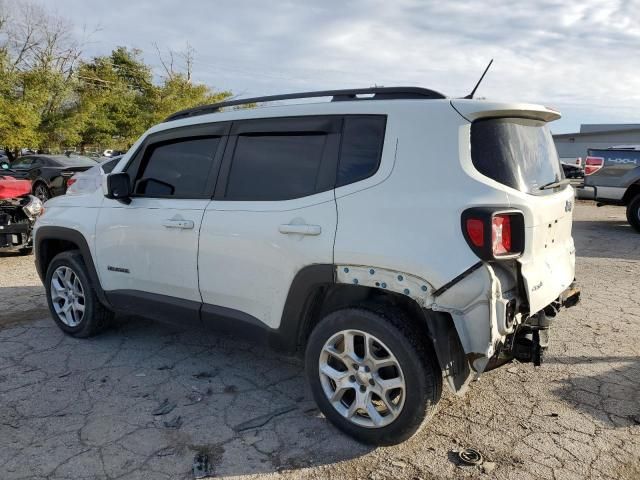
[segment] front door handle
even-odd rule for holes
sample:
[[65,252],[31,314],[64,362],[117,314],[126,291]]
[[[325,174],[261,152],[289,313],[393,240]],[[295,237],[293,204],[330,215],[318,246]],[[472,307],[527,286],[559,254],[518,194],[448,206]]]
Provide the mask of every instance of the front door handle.
[[310,235],[315,236],[321,234],[321,228],[319,225],[297,224],[283,224],[279,226],[279,232],[285,234],[291,234]]
[[164,221],[163,222],[163,226],[167,228],[188,229],[194,229],[194,222],[191,220],[183,220],[169,219]]

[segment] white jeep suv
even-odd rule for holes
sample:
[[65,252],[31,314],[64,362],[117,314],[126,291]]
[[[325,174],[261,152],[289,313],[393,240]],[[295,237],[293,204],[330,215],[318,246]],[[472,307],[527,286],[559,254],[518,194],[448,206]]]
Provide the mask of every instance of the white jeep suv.
[[[53,319],[64,332],[79,337],[94,335],[117,311],[185,324],[210,326],[263,340],[283,352],[304,354],[309,385],[321,410],[337,427],[363,442],[392,445],[411,436],[433,412],[444,382],[455,394],[462,394],[473,377],[515,359],[540,364],[548,339],[549,326],[560,307],[577,303],[579,292],[574,285],[574,244],[571,234],[574,192],[564,179],[547,122],[560,118],[557,112],[535,105],[448,98],[429,89],[397,87],[315,92],[239,100],[181,111],[146,132],[104,180],[103,189],[49,200],[35,230],[36,265],[45,286]],[[331,96],[330,102],[264,106],[265,102]],[[256,101],[260,108],[219,110]]]

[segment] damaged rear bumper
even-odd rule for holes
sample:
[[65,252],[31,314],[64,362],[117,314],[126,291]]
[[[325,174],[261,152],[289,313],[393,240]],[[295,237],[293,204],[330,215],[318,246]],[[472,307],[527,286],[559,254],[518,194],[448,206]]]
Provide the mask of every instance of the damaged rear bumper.
[[555,318],[561,309],[575,306],[580,301],[580,289],[575,281],[556,300],[537,313],[528,317],[517,329],[511,338],[507,339],[506,348],[500,353],[508,362],[514,358],[523,363],[531,362],[540,367],[544,359],[544,352],[549,344],[549,330]]

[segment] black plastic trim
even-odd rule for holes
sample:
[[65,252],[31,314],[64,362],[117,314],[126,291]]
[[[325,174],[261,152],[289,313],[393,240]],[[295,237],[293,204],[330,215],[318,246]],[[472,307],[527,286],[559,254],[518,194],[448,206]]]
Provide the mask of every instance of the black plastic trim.
[[283,311],[279,329],[272,329],[258,319],[242,311],[215,305],[147,292],[132,290],[116,290],[105,292],[109,307],[119,312],[143,317],[183,326],[201,326],[236,335],[241,338],[259,342],[285,353],[295,353],[304,340],[303,335],[308,326],[316,298],[314,294],[320,287],[332,285],[335,280],[335,267],[331,264],[319,264],[308,266],[300,270],[292,282]]
[[[524,217],[522,212],[518,210],[499,207],[472,207],[462,212],[461,219],[461,227],[463,235],[469,246],[476,255],[482,260],[488,261],[512,259],[521,256],[524,251],[525,243]],[[512,249],[518,253],[496,256],[494,256],[492,248],[492,221],[494,216],[499,214],[509,214],[512,218]],[[467,219],[481,219],[484,226],[484,237],[483,246],[479,247],[473,244],[467,232],[466,225]]]
[[[442,93],[429,89],[417,87],[372,87],[370,88],[316,91],[285,94],[247,98],[216,103],[183,110],[170,115],[165,122],[201,115],[218,112],[221,108],[258,103],[308,98],[333,97],[331,101],[380,100],[411,99],[420,99],[425,100],[446,98]],[[365,98],[358,98],[358,95],[373,95]]]
[[478,262],[472,266],[456,277],[432,293],[434,297],[436,297],[442,294],[459,282],[481,267],[483,263],[482,262]]
[[34,247],[34,253],[36,269],[40,278],[43,282],[46,275],[46,271],[44,261],[47,256],[47,241],[65,241],[75,244],[78,248],[81,254],[93,287],[101,303],[110,308],[112,308],[104,292],[100,283],[98,274],[87,242],[84,236],[79,231],[64,227],[50,226],[43,226],[38,228],[35,238]]
[[134,290],[114,290],[106,292],[106,297],[114,310],[131,315],[135,315],[178,325],[197,326],[200,324],[200,314],[201,302],[194,301],[158,294]]

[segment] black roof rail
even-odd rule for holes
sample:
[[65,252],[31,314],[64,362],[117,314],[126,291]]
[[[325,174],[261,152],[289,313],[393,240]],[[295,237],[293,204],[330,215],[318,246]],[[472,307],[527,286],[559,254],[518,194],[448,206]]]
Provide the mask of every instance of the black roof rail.
[[[218,112],[221,108],[248,104],[307,98],[326,97],[332,97],[332,101],[371,100],[412,99],[442,99],[446,98],[443,94],[433,90],[419,87],[373,87],[369,88],[316,91],[275,95],[240,99],[233,100],[186,109],[175,113],[166,118],[164,122],[201,115]],[[359,98],[358,95],[372,95],[371,97]]]

